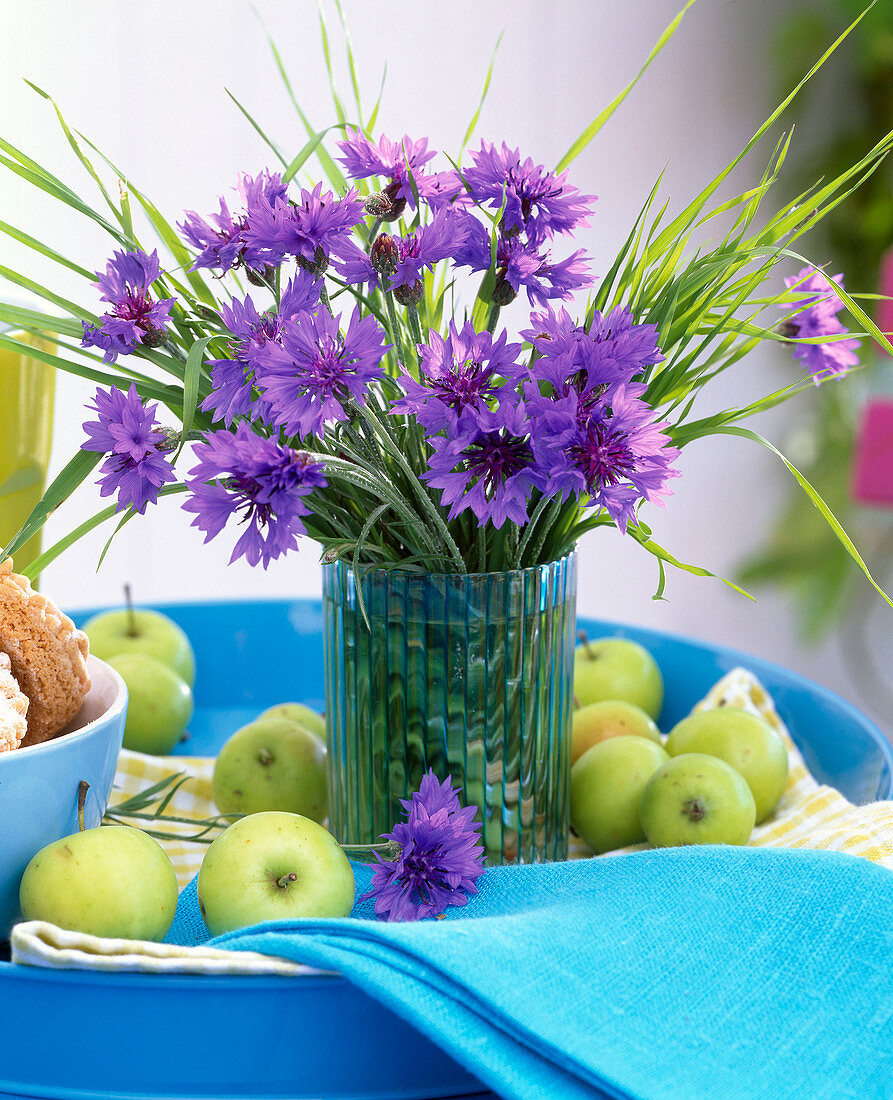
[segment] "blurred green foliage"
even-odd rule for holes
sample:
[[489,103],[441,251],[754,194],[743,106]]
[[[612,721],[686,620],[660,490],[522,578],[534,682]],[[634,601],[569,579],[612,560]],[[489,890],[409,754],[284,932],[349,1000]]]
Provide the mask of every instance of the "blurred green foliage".
[[[835,57],[818,75],[795,106],[800,132],[795,138],[784,176],[792,197],[819,177],[831,178],[893,127],[893,0],[881,0],[850,36],[851,49]],[[851,587],[862,583],[858,572],[818,512],[801,492],[790,491],[766,547],[741,565],[737,579],[747,586],[777,585],[789,591],[803,641],[817,644],[832,630],[850,605]],[[807,460],[800,467],[859,545],[864,518],[851,496],[850,480],[860,406],[879,371],[893,372],[891,360],[869,341],[862,341],[863,384],[840,386],[833,380],[816,389],[807,421],[798,428]],[[808,242],[810,254],[827,259],[829,274],[844,273],[846,286],[877,289],[882,256],[893,244],[893,163],[887,162],[812,231]],[[780,19],[773,52],[778,95],[789,91],[833,37],[865,7],[864,0],[806,2]]]

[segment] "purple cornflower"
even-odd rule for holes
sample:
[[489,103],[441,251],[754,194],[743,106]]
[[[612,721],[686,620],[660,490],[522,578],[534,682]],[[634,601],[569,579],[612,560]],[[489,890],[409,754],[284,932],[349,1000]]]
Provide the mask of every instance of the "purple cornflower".
[[559,233],[568,233],[578,226],[588,226],[591,205],[597,197],[584,195],[566,182],[566,172],[556,176],[528,158],[522,162],[518,148],[512,151],[504,141],[498,151],[494,145],[482,142],[480,150],[471,154],[474,165],[465,169],[464,175],[472,199],[497,211],[506,203],[500,225],[504,235],[509,236],[524,231],[535,245]]
[[220,307],[221,318],[235,339],[230,344],[232,358],[210,360],[212,391],[202,404],[202,411],[213,411],[213,420],[221,420],[229,427],[237,415],[269,421],[270,409],[266,402],[257,398],[255,391],[255,364],[258,356],[267,343],[279,341],[283,320],[314,310],[319,305],[319,283],[307,272],[299,271],[296,278],[289,281],[281,297],[279,312],[259,313],[250,297],[241,302],[237,299]]
[[129,252],[115,252],[113,258],[107,262],[105,275],[97,273],[97,280],[93,285],[100,290],[102,300],[111,303],[112,310],[103,314],[98,328],[83,322],[84,335],[82,341],[82,347],[97,347],[103,350],[105,363],[114,363],[119,354],[130,354],[138,344],[156,348],[164,340],[166,327],[175,299],[154,300],[148,293],[149,287],[161,275],[157,250],[150,255],[140,250]]
[[[793,303],[779,303],[779,308],[798,310],[796,314],[781,324],[779,333],[789,339],[840,336],[849,332],[835,316],[845,305],[835,291],[834,283],[843,286],[843,275],[839,274],[829,279],[818,269],[806,266],[796,275],[785,279],[786,286],[801,293],[816,295]],[[849,367],[857,365],[859,361],[855,351],[861,342],[854,339],[830,341],[826,343],[796,343],[793,349],[794,357],[803,361],[818,385],[821,380],[846,374]]]
[[464,242],[466,229],[465,219],[458,217],[448,209],[438,209],[431,221],[401,237],[383,233],[376,239],[369,256],[352,243],[335,265],[347,283],[367,282],[377,289],[384,282],[402,304],[418,301],[423,291],[422,278],[424,271],[433,269],[435,264],[457,252]]
[[231,213],[224,197],[219,198],[219,214],[210,216],[210,223],[192,211],[185,211],[185,221],[177,225],[188,243],[200,252],[193,264],[193,270],[201,268],[219,268],[223,272],[244,265],[250,270],[263,270],[271,260],[268,256],[249,247],[245,236],[250,222],[261,211],[269,210],[276,201],[285,201],[288,186],[282,184],[281,175],[264,170],[255,177],[243,174],[236,189],[243,200],[244,210],[237,214]]
[[205,434],[205,442],[194,445],[197,464],[190,472],[189,497],[182,508],[197,515],[191,523],[205,533],[205,543],[217,536],[234,514],[247,527],[233,549],[230,564],[243,555],[252,567],[261,561],[265,570],[270,561],[296,547],[298,536],[306,532],[301,518],[311,512],[302,498],[327,484],[322,465],[310,453],[297,451],[256,434],[243,420],[233,432],[223,430]]
[[467,407],[482,412],[493,400],[513,391],[525,369],[515,361],[523,346],[518,343],[508,344],[505,330],[495,341],[489,332],[477,332],[471,322],[466,322],[460,333],[452,320],[446,340],[434,330],[430,332],[428,344],[419,346],[419,382],[407,374],[398,379],[406,395],[392,404],[391,412],[414,415],[429,432],[437,432],[446,427]]
[[378,861],[372,880],[371,889],[360,897],[359,902],[374,897],[376,915],[390,921],[414,920],[440,915],[449,905],[464,906],[470,894],[478,893],[476,882],[483,872],[483,848],[479,840],[480,823],[474,821],[478,808],[471,806],[462,808],[450,777],[440,783],[430,769],[409,801],[401,799],[407,821],[395,824],[393,831],[383,836],[400,846],[399,854],[392,860],[386,860],[376,853]]
[[287,255],[295,256],[300,266],[317,276],[325,270],[332,255],[338,256],[349,246],[352,229],[364,219],[363,203],[354,189],[338,200],[331,192],[322,193],[322,184],[318,183],[312,191],[302,190],[300,202],[291,202],[281,198],[266,206],[260,206],[253,212],[244,234],[248,248],[273,263],[279,263]]
[[416,207],[411,178],[415,183],[420,198],[426,198],[428,189],[440,198],[443,181],[433,178],[429,181],[424,174],[424,165],[436,156],[436,151],[428,150],[426,137],[414,142],[406,135],[401,143],[393,142],[382,134],[377,144],[356,128],[347,127],[346,139],[337,143],[344,155],[338,159],[344,164],[349,177],[356,179],[377,176],[390,180],[382,193],[383,203],[371,212],[383,220],[393,220],[400,217],[407,205],[414,211]]
[[326,422],[347,420],[346,404],[351,400],[364,405],[366,388],[371,381],[382,376],[383,372],[379,364],[390,346],[385,344],[383,331],[373,316],[361,317],[357,306],[344,335],[340,330],[340,317],[333,318],[323,309],[316,317],[303,311],[293,319],[283,321],[279,343],[268,343],[256,356],[256,379],[277,423],[284,426],[288,435],[323,434]]
[[172,466],[164,455],[169,448],[167,435],[155,425],[157,405],[144,406],[138,394],[134,383],[126,394],[114,387],[107,390],[97,389],[93,404],[86,406],[98,414],[99,420],[85,422],[82,426],[88,437],[81,449],[109,455],[101,468],[100,495],[104,497],[117,492],[116,511],[131,507],[137,513],[144,513],[148,503],[157,504],[158,489],[164,484],[176,480]]
[[[593,279],[586,271],[590,262],[581,249],[559,262],[551,263],[549,252],[541,250],[538,245],[525,241],[519,236],[501,236],[497,238],[496,259],[496,282],[492,299],[499,306],[508,305],[517,295],[522,287],[526,289],[530,304],[543,306],[551,299],[569,299],[577,289],[592,285]],[[465,230],[465,240],[455,253],[456,266],[466,266],[476,271],[486,271],[491,265],[491,244],[489,235],[480,222],[468,215],[461,219]]]
[[534,379],[548,381],[558,394],[566,395],[571,387],[583,394],[598,387],[631,381],[664,358],[657,344],[657,328],[652,324],[635,324],[628,308],[617,306],[606,317],[596,311],[588,331],[576,327],[564,309],[558,317],[550,310],[548,314],[532,315],[530,319],[541,327],[522,331],[521,335],[530,340],[543,356],[532,365],[531,373]]
[[480,525],[490,522],[499,529],[508,519],[521,526],[527,522],[527,504],[532,490],[545,488],[546,474],[537,461],[530,436],[530,425],[524,405],[506,402],[494,410],[465,408],[444,436],[436,436],[428,440],[435,452],[428,458],[429,470],[419,475],[433,487],[443,490],[441,505],[450,507],[448,518],[452,519],[466,509],[473,511]]
[[578,496],[594,508],[604,508],[622,532],[629,522],[635,522],[635,508],[639,499],[661,504],[660,496],[668,494],[667,481],[679,473],[670,465],[679,455],[663,431],[668,425],[654,422],[652,409],[642,398],[644,385],[632,383],[611,386],[595,401],[590,401],[581,409],[581,400],[575,389],[555,400],[529,399],[536,458],[549,472],[547,492]]

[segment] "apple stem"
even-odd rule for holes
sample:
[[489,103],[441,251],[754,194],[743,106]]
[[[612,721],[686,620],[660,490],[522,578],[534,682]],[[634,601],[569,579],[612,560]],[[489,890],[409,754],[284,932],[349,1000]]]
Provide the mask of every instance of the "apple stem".
[[266,749],[261,749],[258,754],[258,760],[261,765],[267,766],[274,762],[274,756]]
[[290,883],[297,880],[297,874],[294,872],[290,872],[277,879],[277,886],[284,889],[287,888]]
[[589,644],[588,636],[585,630],[580,630],[577,634],[577,638],[587,657],[588,658],[594,660],[596,656]]
[[706,806],[700,798],[695,797],[684,803],[684,810],[691,821],[701,821],[706,815]]
[[131,637],[137,637],[139,633],[136,623],[130,583],[125,583],[123,586],[128,617],[128,625],[127,634]]
[[78,787],[78,829],[80,833],[86,830],[85,819],[85,808],[86,796],[91,784],[85,780],[80,780]]

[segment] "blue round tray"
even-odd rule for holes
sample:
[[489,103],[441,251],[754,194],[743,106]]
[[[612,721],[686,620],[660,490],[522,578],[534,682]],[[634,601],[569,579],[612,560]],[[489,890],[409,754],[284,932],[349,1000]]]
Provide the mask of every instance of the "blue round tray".
[[[111,1098],[202,1100],[384,1100],[418,1100],[450,1097],[483,1098],[482,1084],[415,1030],[341,977],[272,978],[182,977],[38,970],[0,962],[0,1096],[104,1100]],[[195,755],[213,755],[234,730],[275,702],[298,700],[323,709],[321,605],[314,601],[247,601],[160,606],[188,632],[197,652],[196,711],[189,738],[178,751]],[[815,776],[859,804],[893,795],[893,750],[875,726],[844,700],[800,676],[737,651],[655,631],[581,619],[591,638],[611,634],[638,640],[654,654],[666,681],[666,699],[660,723],[665,730],[686,714],[722,674],[740,664],[754,672],[770,693]],[[81,623],[90,611],[74,616]]]

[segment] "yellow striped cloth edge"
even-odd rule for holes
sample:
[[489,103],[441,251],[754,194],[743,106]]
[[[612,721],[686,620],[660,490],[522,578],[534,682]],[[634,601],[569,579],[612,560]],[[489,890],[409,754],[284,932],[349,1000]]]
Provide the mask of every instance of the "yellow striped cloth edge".
[[[726,674],[694,709],[699,710],[722,705],[740,707],[763,716],[784,737],[789,753],[790,772],[787,787],[773,815],[754,829],[749,844],[755,846],[822,849],[840,851],[865,858],[893,869],[893,802],[878,802],[856,807],[834,788],[820,784],[811,776],[800,753],[776,711],[771,697],[753,674],[741,667]],[[198,820],[213,816],[217,812],[210,793],[214,758],[180,756],[159,758],[122,749],[111,800],[112,807],[177,771],[189,776],[169,803],[168,814]],[[180,889],[196,875],[208,845],[181,839],[161,840],[175,868]],[[592,854],[582,841],[573,838],[570,856],[584,857]],[[163,830],[183,834],[193,831],[190,826],[164,823]],[[637,845],[622,851],[640,850],[646,845]]]

